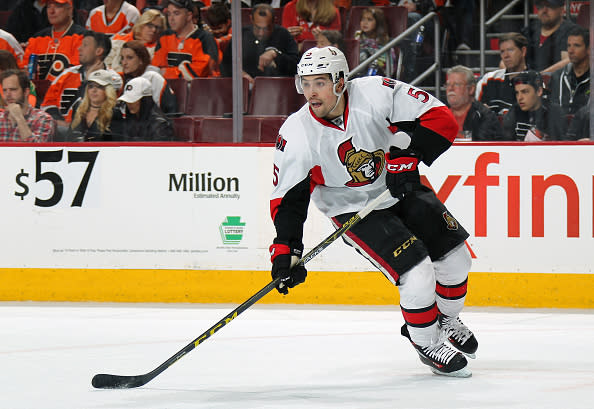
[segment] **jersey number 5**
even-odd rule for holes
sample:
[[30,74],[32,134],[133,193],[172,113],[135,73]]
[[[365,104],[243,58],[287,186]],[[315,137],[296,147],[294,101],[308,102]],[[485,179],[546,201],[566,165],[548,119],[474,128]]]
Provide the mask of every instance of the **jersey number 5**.
[[423,97],[424,98],[420,101],[423,103],[425,103],[429,100],[429,96],[425,91],[419,90],[415,90],[415,89],[411,87],[408,92],[408,94],[416,99],[419,99],[419,97]]
[[273,186],[277,186],[278,184],[278,178],[279,168],[275,165],[274,164],[273,171]]

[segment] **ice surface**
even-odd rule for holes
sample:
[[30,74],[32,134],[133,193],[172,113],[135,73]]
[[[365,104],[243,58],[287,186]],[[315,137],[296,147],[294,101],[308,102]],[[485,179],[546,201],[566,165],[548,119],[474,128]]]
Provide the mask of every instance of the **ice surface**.
[[467,380],[434,375],[422,364],[406,339],[399,335],[402,317],[397,307],[254,306],[142,388],[127,390],[96,390],[90,384],[95,373],[127,375],[143,374],[155,368],[235,308],[230,305],[156,305],[73,303],[0,303],[0,409],[64,409],[121,408],[136,409],[213,408],[230,409],[262,408],[285,409],[303,408],[370,409],[377,408],[446,409],[450,408],[561,409],[594,408],[594,310],[541,310],[482,308],[466,308],[461,317],[475,333],[479,342],[476,360],[469,360],[473,376]]

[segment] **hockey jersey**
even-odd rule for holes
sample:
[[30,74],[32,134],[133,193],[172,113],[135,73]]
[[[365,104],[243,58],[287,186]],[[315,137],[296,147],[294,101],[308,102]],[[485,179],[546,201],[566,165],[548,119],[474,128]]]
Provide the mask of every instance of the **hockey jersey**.
[[197,27],[190,35],[183,39],[178,37],[172,30],[168,30],[163,33],[157,42],[154,56],[151,64],[165,70],[163,75],[166,79],[183,78],[190,80],[197,77],[203,77],[212,76],[216,69],[218,58],[218,48],[213,36],[204,30]]
[[[309,199],[309,194],[320,211],[329,217],[361,210],[368,203],[386,190],[385,175],[385,154],[391,146],[410,147],[421,154],[425,163],[429,165],[450,146],[456,136],[457,124],[450,111],[436,98],[408,84],[391,79],[375,76],[360,78],[347,82],[345,111],[343,117],[332,122],[316,117],[307,104],[287,119],[279,131],[274,158],[273,191],[271,198],[271,215],[277,229],[277,240],[298,246]],[[396,203],[397,199],[389,198],[377,208],[386,208]]]
[[0,29],[0,49],[8,51],[15,56],[16,61],[18,62],[22,59],[24,52],[21,46],[14,36],[8,32]]
[[[54,80],[46,92],[41,108],[50,114],[56,120],[63,119],[68,122],[72,122],[73,111],[72,109],[76,100],[83,96],[83,91],[82,86],[86,81],[85,71],[82,65],[78,65],[67,69]],[[119,77],[118,73],[108,70],[115,76]],[[117,92],[121,88],[121,84],[115,88]]]
[[477,84],[475,94],[476,99],[489,107],[489,109],[498,115],[503,115],[508,112],[511,107],[516,101],[514,88],[511,82],[510,76],[506,74],[506,69],[500,69],[485,74]]
[[31,54],[38,54],[38,79],[43,79],[54,80],[62,71],[71,66],[79,64],[79,54],[78,49],[82,42],[85,29],[77,24],[72,24],[68,30],[60,36],[55,35],[52,26],[42,30],[29,39],[29,42],[24,55],[19,65],[22,68],[26,68]]
[[111,21],[107,21],[105,7],[104,5],[95,8],[90,11],[85,27],[86,29],[111,35],[116,34],[124,34],[130,31],[140,16],[140,14],[137,8],[125,1],[124,1],[119,10]]

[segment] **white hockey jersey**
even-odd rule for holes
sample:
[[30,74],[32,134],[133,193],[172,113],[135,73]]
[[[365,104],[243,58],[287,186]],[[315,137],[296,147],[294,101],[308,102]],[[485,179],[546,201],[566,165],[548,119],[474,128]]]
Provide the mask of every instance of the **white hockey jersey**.
[[[424,161],[429,164],[451,145],[457,131],[457,124],[448,109],[436,98],[408,84],[391,79],[376,76],[359,78],[348,82],[344,97],[348,98],[341,125],[316,117],[307,104],[287,119],[279,131],[274,160],[273,190],[271,200],[271,215],[279,231],[277,213],[280,208],[293,205],[282,203],[288,192],[305,180],[309,180],[311,196],[317,207],[328,217],[351,212],[357,212],[386,189],[385,178],[385,154],[391,146],[406,148],[411,144],[411,136],[398,130],[406,130],[415,138],[422,140],[421,146],[440,145],[437,151],[426,154]],[[377,208],[386,208],[396,203],[397,199],[391,198]],[[298,212],[291,211],[281,212],[283,217],[304,213],[300,208]]]

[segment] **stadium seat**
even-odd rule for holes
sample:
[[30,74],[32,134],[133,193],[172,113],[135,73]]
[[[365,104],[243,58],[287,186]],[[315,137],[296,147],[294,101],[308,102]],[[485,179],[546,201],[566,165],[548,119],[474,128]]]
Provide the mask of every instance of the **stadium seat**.
[[[206,77],[204,78],[195,78],[190,81],[190,86],[186,106],[186,114],[200,116],[219,116],[232,113],[233,109],[233,91],[232,78],[228,77]],[[243,112],[247,112],[249,94],[248,81],[243,78]]]
[[[392,40],[401,33],[406,30],[408,12],[406,8],[401,6],[381,6],[376,8],[381,9],[384,13],[389,26],[390,36]],[[354,38],[355,31],[359,30],[362,12],[369,7],[365,6],[352,6],[350,13],[349,23],[344,36],[345,39]]]
[[[355,68],[360,62],[360,53],[359,40],[350,38],[352,39],[344,39],[345,47],[345,55],[350,69]],[[303,40],[303,51],[305,51],[316,46],[316,40]]]
[[187,142],[192,142],[194,138],[194,131],[195,123],[192,117],[182,116],[183,117],[173,118],[175,140]]
[[[207,117],[201,119],[200,129],[199,132],[194,132],[194,142],[209,143],[233,143],[233,118],[223,118]],[[260,118],[243,117],[243,135],[242,142],[247,143],[260,143]]]
[[254,87],[253,85],[249,114],[254,115],[288,115],[300,109],[306,103],[303,95],[297,93],[295,86],[295,81],[293,77],[255,77]]
[[277,139],[279,130],[282,125],[286,119],[286,116],[268,116],[264,117],[260,117],[260,143],[275,143]]
[[188,81],[182,78],[175,79],[168,79],[167,82],[169,86],[175,94],[177,102],[179,112],[186,112],[187,106],[187,101],[189,90],[189,86]]
[[45,95],[48,89],[51,84],[51,82],[52,81],[43,79],[43,80],[37,79],[39,80],[32,80],[33,83],[35,87],[35,91],[37,96],[37,100],[38,106],[42,103]]

